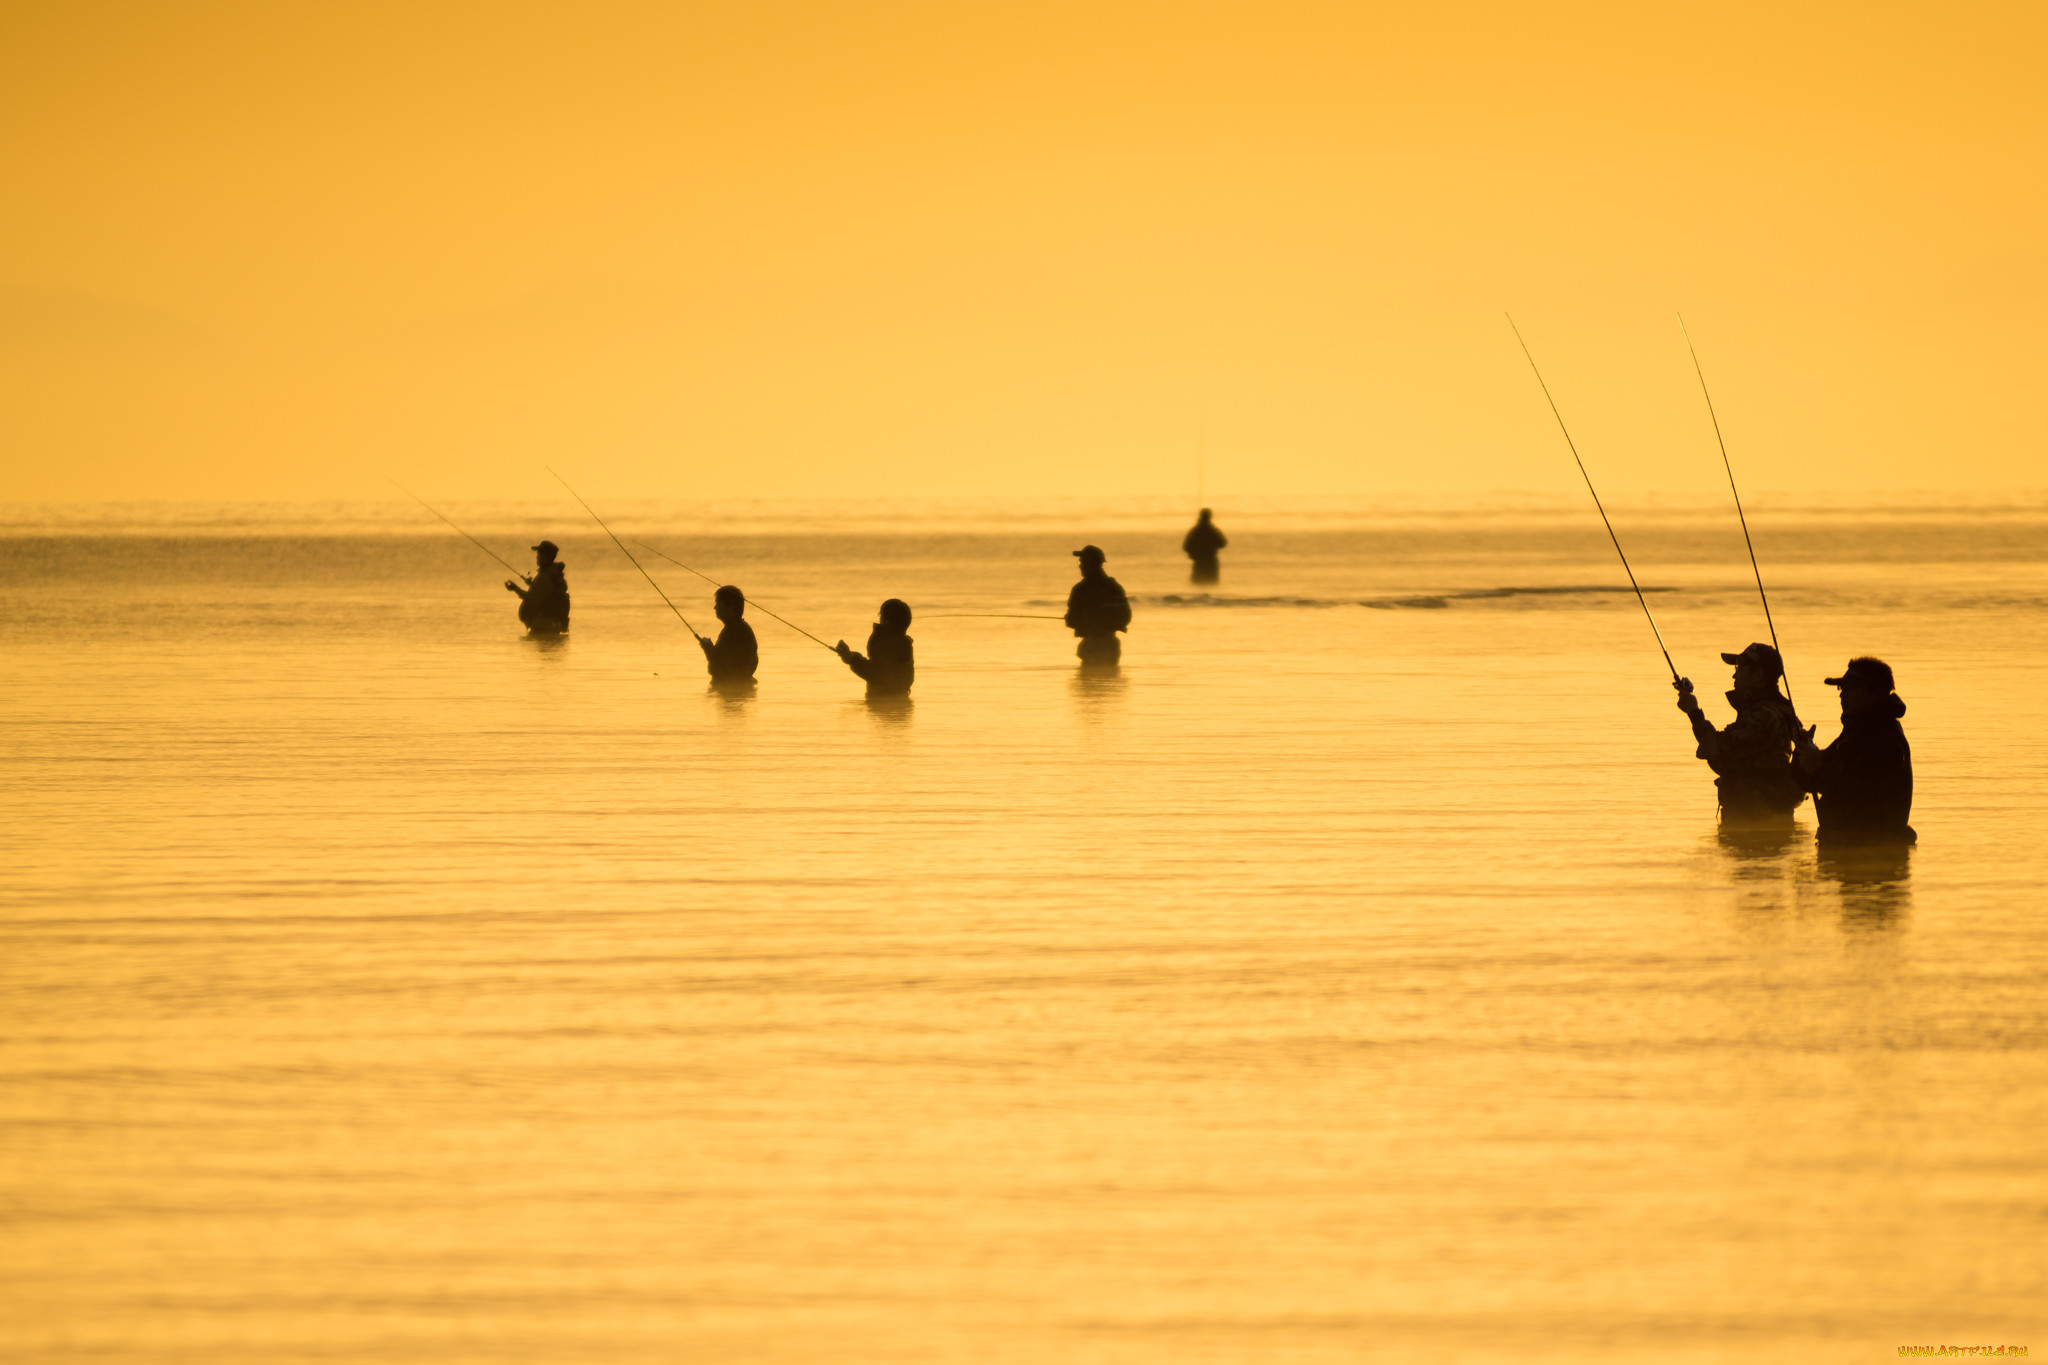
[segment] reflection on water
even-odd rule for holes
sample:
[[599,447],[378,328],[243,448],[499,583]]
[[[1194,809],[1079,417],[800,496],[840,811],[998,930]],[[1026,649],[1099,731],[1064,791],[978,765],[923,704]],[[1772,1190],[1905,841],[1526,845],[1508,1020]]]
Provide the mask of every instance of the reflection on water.
[[1717,827],[1716,840],[1722,851],[1735,860],[1735,869],[1737,877],[1775,874],[1787,855],[1804,846],[1811,836],[1790,814],[1779,817],[1722,818]]
[[1844,845],[1816,843],[1811,828],[1790,817],[1721,821],[1713,839],[1730,881],[1742,894],[1741,907],[1754,914],[1795,913],[1808,887],[1834,893],[1843,928],[1873,930],[1898,928],[1910,906],[1911,844]]
[[1099,720],[1117,712],[1127,697],[1129,681],[1118,663],[1097,664],[1083,663],[1069,676],[1068,691],[1076,704],[1078,714],[1085,720]]
[[[1063,583],[1074,535],[1009,527],[699,538],[690,552],[806,621],[865,619],[879,585],[932,606],[915,703],[877,698],[793,631],[763,636],[760,692],[706,687],[703,653],[611,545],[577,543],[577,641],[535,638],[528,657],[472,546],[367,536],[223,535],[200,564],[176,538],[0,540],[18,628],[0,658],[0,762],[20,800],[0,829],[0,1359],[111,1365],[442,1362],[1229,1362],[1871,1359],[1911,1342],[2023,1340],[2040,1322],[2039,1211],[2048,1205],[2048,925],[2037,912],[2048,754],[2014,731],[2048,646],[2037,535],[1976,581],[1979,531],[1757,526],[1759,551],[1802,554],[1779,615],[1808,657],[1846,658],[1872,642],[1913,665],[1922,847],[1816,851],[1810,820],[1721,826],[1632,600],[1574,592],[1460,593],[1467,583],[1599,584],[1615,571],[1602,531],[1579,507],[1556,525],[1451,518],[1362,537],[1301,518],[1239,529],[1230,611],[1151,609],[1185,577],[1178,520],[1111,546],[1142,605],[1134,671],[1078,669],[1052,628],[1007,618]],[[1717,502],[1709,530],[1628,536],[1681,590],[1655,599],[1671,646],[1754,637],[1740,541]],[[1427,599],[1449,610],[1373,611],[1356,604]]]
[[1914,848],[1908,843],[1844,844],[1821,843],[1815,865],[1820,876],[1833,883],[1840,895],[1842,921],[1846,928],[1873,930],[1892,928],[1901,923],[1911,906],[1910,869]]
[[570,636],[565,632],[538,632],[528,631],[523,637],[530,645],[543,654],[553,654],[566,650]]
[[745,713],[757,694],[758,686],[754,677],[739,679],[713,679],[708,681],[707,695],[716,698],[723,713],[736,715]]
[[1810,881],[1811,833],[1790,817],[1731,817],[1724,809],[1711,837],[1712,863],[1721,870],[1718,879],[1731,886],[1736,894],[1734,905],[1743,923],[1752,930],[1765,930],[1797,914],[1803,884]]
[[913,717],[916,703],[912,696],[866,696],[861,701],[868,713],[883,729],[900,729],[907,727]]

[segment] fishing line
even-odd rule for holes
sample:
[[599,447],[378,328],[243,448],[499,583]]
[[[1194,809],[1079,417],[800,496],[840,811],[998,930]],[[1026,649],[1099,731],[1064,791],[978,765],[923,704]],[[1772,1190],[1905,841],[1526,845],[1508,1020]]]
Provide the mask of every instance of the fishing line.
[[990,613],[925,613],[920,616],[919,620],[944,619],[1020,619],[1065,621],[1065,616],[1033,614]]
[[1525,342],[1510,315],[1504,313],[1543,391],[1596,506],[1652,630],[1675,683],[1679,681],[1679,677],[1649,608],[1595,489],[1554,400]]
[[664,602],[691,633],[695,637],[699,635],[680,610],[666,595],[659,585],[590,506],[561,475],[550,467],[544,466],[576,499],[608,535],[633,565],[640,571]]
[[[757,607],[764,613],[815,642],[836,655],[836,649],[773,611],[758,601],[742,594],[742,598],[748,605]],[[653,554],[679,567],[716,586],[722,586],[719,581],[678,560],[655,547],[636,539],[634,543]]]
[[434,507],[387,475],[387,480],[461,535],[494,560],[503,565],[516,576],[531,581],[533,577],[514,567],[495,552],[460,527]]
[[[1778,650],[1782,669],[1783,660],[1756,556],[1737,488],[1725,442],[1698,357],[1681,314],[1678,319],[1690,353],[1710,415],[1745,539],[1774,650]],[[1791,701],[1788,669],[1783,674],[1787,702]]]

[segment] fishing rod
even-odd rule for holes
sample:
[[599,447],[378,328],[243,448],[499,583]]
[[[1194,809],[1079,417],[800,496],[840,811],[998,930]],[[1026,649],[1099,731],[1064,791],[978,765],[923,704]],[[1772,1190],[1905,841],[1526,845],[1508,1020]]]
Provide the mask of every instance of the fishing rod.
[[1510,315],[1504,313],[1543,391],[1596,506],[1652,630],[1676,686],[1680,679],[1649,608],[1600,500],[1561,415],[1533,357]]
[[[1692,358],[1717,439],[1751,562],[1774,651],[1778,650],[1782,670],[1783,660],[1756,556],[1723,436],[1696,350],[1680,313],[1678,320]],[[1791,701],[1788,670],[1783,672],[1787,702]]]
[[1000,619],[1065,620],[1064,616],[1036,614],[992,613],[925,613],[918,619]]
[[608,535],[633,565],[640,571],[664,602],[691,633],[695,637],[701,638],[680,610],[667,596],[652,577],[590,506],[561,475],[550,467],[544,466],[576,499]]
[[[742,594],[742,598],[748,605],[757,607],[766,614],[815,642],[836,655],[836,649],[773,611],[758,601]],[[636,539],[634,543],[653,554],[717,586],[721,586],[717,580],[676,559],[655,547]]]
[[387,475],[387,480],[461,535],[517,576],[531,581],[531,576],[516,568],[428,503]]

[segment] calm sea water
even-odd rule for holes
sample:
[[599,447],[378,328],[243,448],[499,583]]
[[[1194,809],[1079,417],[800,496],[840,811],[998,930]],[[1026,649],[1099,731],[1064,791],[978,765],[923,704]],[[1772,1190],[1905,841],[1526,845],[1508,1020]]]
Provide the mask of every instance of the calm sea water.
[[[1833,735],[1831,672],[1862,651],[1897,668],[1920,782],[1909,858],[1821,858],[1807,808],[1792,835],[1725,838],[1653,641],[1592,513],[1574,502],[1484,504],[1223,504],[1224,582],[1189,587],[1179,505],[611,508],[619,528],[732,582],[818,635],[860,644],[883,596],[913,603],[920,674],[912,703],[873,707],[835,658],[764,616],[758,693],[712,696],[684,631],[615,550],[563,507],[450,506],[517,563],[542,533],[563,543],[576,614],[567,640],[524,638],[496,565],[410,508],[15,510],[0,539],[10,614],[1,738],[12,815],[0,830],[0,1355],[26,1362],[1872,1360],[1910,1344],[2048,1344],[2048,740],[2048,505],[1767,506],[1754,517],[1800,708]],[[1674,654],[1726,719],[1718,652],[1766,637],[1733,518],[1715,505],[1623,507],[1617,520]],[[1099,542],[1138,606],[1119,675],[1081,677],[1059,623],[952,614],[1059,612],[1082,542]],[[701,628],[710,586],[658,563],[656,574]]]

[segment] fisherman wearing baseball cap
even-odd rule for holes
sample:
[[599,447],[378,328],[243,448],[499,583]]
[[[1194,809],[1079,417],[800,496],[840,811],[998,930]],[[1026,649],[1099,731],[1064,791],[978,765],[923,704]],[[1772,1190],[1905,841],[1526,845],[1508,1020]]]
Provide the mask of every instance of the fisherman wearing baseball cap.
[[1910,747],[1899,721],[1907,707],[1897,695],[1891,666],[1873,657],[1861,656],[1852,659],[1841,675],[1824,681],[1841,689],[1842,732],[1824,751],[1814,746],[1812,726],[1798,735],[1796,753],[1809,790],[1815,794],[1820,840],[1825,843],[1913,843],[1918,837],[1909,824],[1913,787]]
[[1784,667],[1777,649],[1759,641],[1737,653],[1723,653],[1720,657],[1734,668],[1733,688],[1725,694],[1737,717],[1723,729],[1716,729],[1705,716],[1689,679],[1675,679],[1679,708],[1688,716],[1697,742],[1696,757],[1706,761],[1715,774],[1722,819],[1786,818],[1805,798],[1805,782],[1793,763],[1793,744],[1802,727],[1790,701],[1778,690]]
[[570,602],[563,565],[558,559],[558,546],[546,539],[531,547],[537,558],[536,574],[525,577],[525,586],[508,579],[504,586],[520,597],[519,619],[535,634],[560,634],[568,629]]
[[1118,582],[1104,573],[1105,552],[1091,544],[1073,552],[1080,562],[1081,578],[1071,590],[1064,621],[1080,639],[1076,654],[1086,666],[1115,666],[1121,657],[1118,632],[1127,631],[1132,615],[1127,595]]

